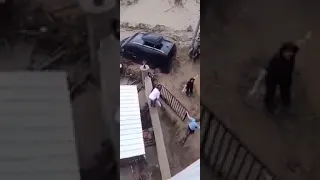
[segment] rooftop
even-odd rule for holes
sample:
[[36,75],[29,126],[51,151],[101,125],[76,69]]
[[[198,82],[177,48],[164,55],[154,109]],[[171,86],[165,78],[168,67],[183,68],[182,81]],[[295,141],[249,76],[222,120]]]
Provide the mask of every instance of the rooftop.
[[29,180],[79,180],[80,178],[78,167],[78,163],[74,138],[72,115],[67,86],[66,77],[64,73],[57,72],[53,73],[45,72],[1,72],[0,75],[0,120],[0,179],[20,180],[22,179]]
[[120,85],[120,159],[130,158],[142,155],[145,155],[145,149],[143,137],[142,126],[141,120],[138,94],[137,85]]

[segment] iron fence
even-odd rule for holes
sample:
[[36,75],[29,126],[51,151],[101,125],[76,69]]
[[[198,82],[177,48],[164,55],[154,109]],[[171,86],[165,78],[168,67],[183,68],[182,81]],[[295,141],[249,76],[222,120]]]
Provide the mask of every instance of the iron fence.
[[205,164],[209,166],[219,177],[224,178],[231,180],[274,180],[275,178],[274,174],[251,152],[249,150],[246,145],[245,145],[238,139],[236,135],[231,132],[224,123],[220,120],[208,109],[201,103],[201,115],[200,119],[202,127],[201,132],[201,158]]
[[187,116],[187,112],[188,110],[184,107],[180,101],[176,99],[170,91],[163,86],[162,85],[161,91],[160,89],[161,97],[165,103],[169,105],[174,112],[184,121],[185,120]]
[[153,76],[149,74],[149,77],[151,77],[154,89],[157,84],[160,84],[162,88],[161,88],[160,92],[161,94],[161,98],[166,104],[170,106],[173,111],[184,121],[186,119],[188,110],[183,105],[167,88],[164,87],[166,86],[161,85],[161,83],[156,80]]

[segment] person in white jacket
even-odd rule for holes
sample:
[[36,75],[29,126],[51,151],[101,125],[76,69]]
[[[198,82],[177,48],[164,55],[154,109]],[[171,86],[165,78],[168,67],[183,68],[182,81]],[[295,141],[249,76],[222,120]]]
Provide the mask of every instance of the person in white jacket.
[[151,105],[152,107],[156,107],[156,103],[160,97],[160,95],[161,85],[157,85],[152,91],[149,96],[150,102],[151,100]]

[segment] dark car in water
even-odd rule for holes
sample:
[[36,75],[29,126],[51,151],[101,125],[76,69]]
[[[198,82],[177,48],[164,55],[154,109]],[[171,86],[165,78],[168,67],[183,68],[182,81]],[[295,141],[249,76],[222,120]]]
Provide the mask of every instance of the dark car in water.
[[139,32],[132,36],[124,39],[120,41],[120,53],[123,58],[128,59],[140,64],[144,61],[149,65],[151,69],[159,68],[162,73],[169,73],[171,69],[172,61],[176,58],[177,47],[173,42],[161,35],[153,33],[147,33]]

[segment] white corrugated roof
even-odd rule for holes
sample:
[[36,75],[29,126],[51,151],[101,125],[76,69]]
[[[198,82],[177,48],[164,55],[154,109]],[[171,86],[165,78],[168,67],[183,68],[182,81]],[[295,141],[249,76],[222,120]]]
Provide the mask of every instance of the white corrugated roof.
[[128,158],[146,154],[145,153],[145,149],[143,137],[142,126],[140,114],[140,110],[137,86],[133,85],[120,85],[120,159]]
[[65,73],[53,72],[0,72],[0,156],[0,180],[7,180],[80,180],[74,135],[71,106],[69,99],[69,95]]
[[183,170],[171,178],[170,180],[200,180],[200,159],[199,159],[193,163]]

